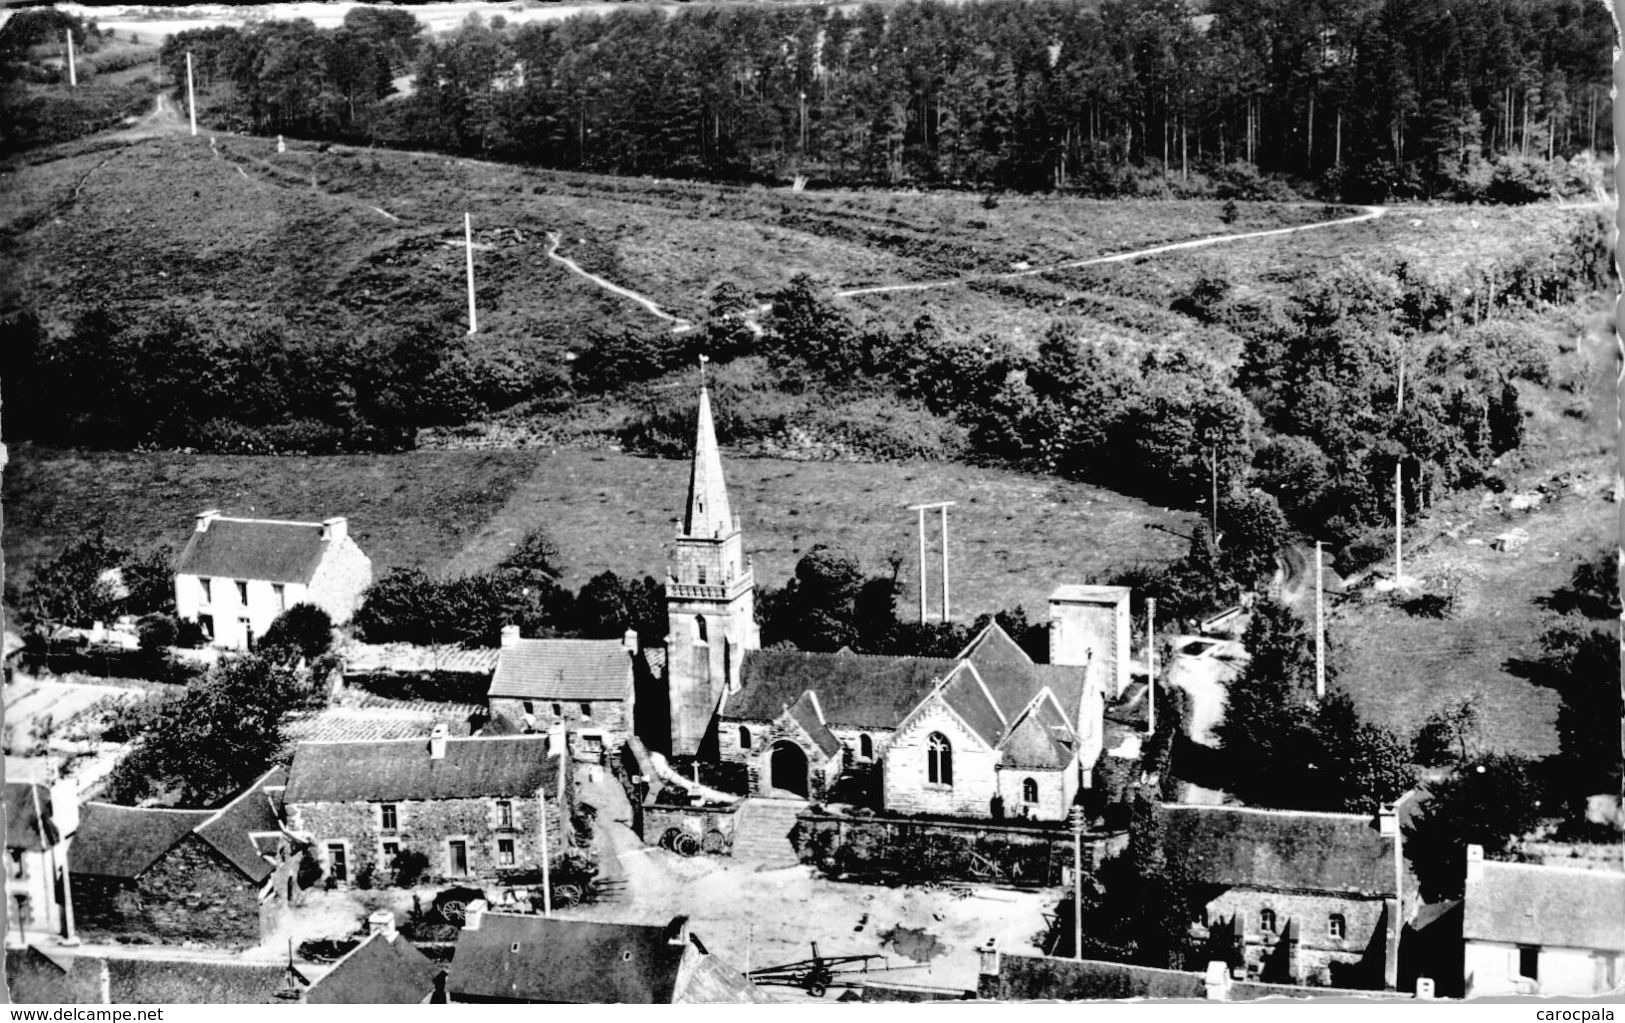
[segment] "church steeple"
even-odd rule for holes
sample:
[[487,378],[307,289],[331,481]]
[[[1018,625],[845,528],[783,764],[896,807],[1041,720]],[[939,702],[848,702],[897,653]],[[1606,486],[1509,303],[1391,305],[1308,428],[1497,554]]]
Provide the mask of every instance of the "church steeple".
[[708,392],[702,379],[699,397],[696,440],[693,454],[687,503],[682,532],[684,536],[711,539],[728,536],[735,528],[730,509],[720,454],[716,439]]

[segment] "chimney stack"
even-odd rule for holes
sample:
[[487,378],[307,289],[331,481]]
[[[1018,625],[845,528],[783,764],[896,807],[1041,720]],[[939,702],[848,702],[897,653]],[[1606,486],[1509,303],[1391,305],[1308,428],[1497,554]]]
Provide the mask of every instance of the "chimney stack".
[[383,934],[387,940],[393,941],[397,934],[395,917],[393,911],[382,909],[368,915],[368,926],[369,934],[374,935]]
[[436,723],[433,727],[430,738],[430,755],[432,760],[439,760],[444,759],[447,743],[447,726],[443,723]]
[[1484,855],[1484,850],[1482,846],[1477,844],[1469,844],[1466,849],[1466,883],[1471,884],[1483,881]]
[[196,532],[202,533],[207,531],[210,525],[215,519],[219,518],[221,513],[218,509],[211,509],[203,512],[196,516]]
[[327,519],[321,523],[321,541],[326,542],[339,542],[347,537],[347,519],[341,516]]
[[630,655],[635,656],[639,651],[639,639],[638,634],[635,629],[628,628],[623,635],[623,649]]
[[511,624],[503,626],[501,633],[501,640],[500,644],[502,648],[506,649],[517,645],[521,637],[520,632],[520,626]]

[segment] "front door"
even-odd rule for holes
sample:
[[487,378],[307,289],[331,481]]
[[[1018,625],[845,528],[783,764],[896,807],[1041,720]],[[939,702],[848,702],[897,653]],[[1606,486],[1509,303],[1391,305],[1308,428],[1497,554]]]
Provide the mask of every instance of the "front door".
[[799,746],[786,741],[780,741],[773,746],[770,755],[769,783],[772,788],[789,792],[804,798],[808,796],[808,762],[805,754]]
[[327,846],[330,866],[330,876],[335,882],[344,883],[348,881],[347,858],[345,846],[341,843],[332,843]]
[[450,873],[454,876],[466,876],[468,872],[467,843],[462,840],[451,840],[449,844],[450,858]]

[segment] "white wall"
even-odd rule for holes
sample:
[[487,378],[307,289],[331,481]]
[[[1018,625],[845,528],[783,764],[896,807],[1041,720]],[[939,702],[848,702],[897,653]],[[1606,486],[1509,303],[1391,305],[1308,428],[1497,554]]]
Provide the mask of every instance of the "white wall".
[[[1518,981],[1519,952],[1516,944],[1472,940],[1465,943],[1464,966],[1468,996],[1485,996],[1522,993],[1583,996],[1594,994],[1607,990],[1606,973],[1600,978],[1597,954],[1585,949],[1542,947],[1539,951],[1536,988],[1520,987]],[[1625,956],[1615,955],[1615,982],[1625,978]]]
[[273,583],[261,580],[246,580],[248,603],[240,601],[235,578],[210,578],[209,601],[204,602],[202,580],[193,575],[177,575],[175,581],[177,617],[194,620],[205,615],[212,616],[214,633],[213,645],[230,649],[244,649],[248,645],[240,620],[246,617],[256,640],[264,634],[274,620],[287,608],[309,600],[306,586],[298,583],[282,584],[283,596],[279,603]]

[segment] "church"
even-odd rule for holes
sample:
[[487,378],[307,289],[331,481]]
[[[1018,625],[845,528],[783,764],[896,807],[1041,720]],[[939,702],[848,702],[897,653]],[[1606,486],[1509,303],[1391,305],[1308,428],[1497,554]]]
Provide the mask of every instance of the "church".
[[671,754],[729,761],[744,767],[751,794],[855,803],[907,813],[1061,821],[1091,781],[1102,749],[1104,702],[1121,695],[1128,679],[1128,588],[1097,586],[1060,586],[1050,600],[1050,663],[1038,664],[995,623],[950,659],[762,649],[754,611],[754,580],[740,519],[729,500],[708,394],[702,382],[687,499],[666,588],[668,618],[664,670],[670,736],[643,736],[657,747],[666,738]]

